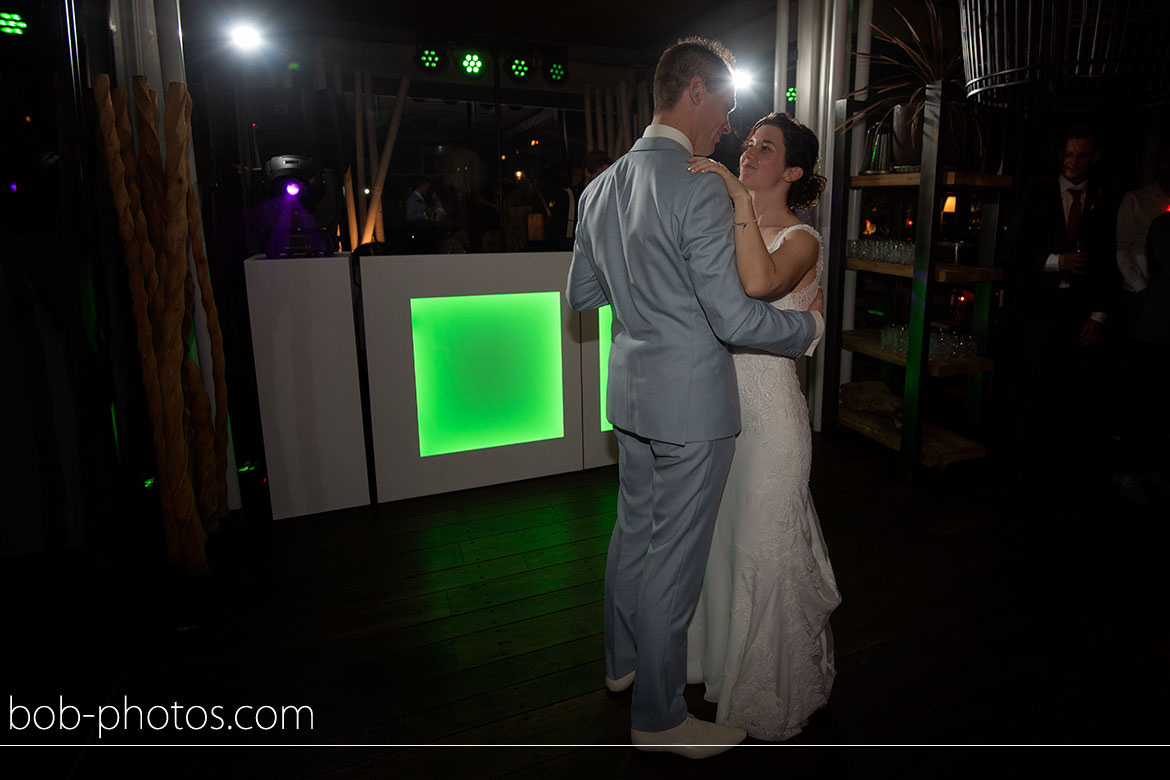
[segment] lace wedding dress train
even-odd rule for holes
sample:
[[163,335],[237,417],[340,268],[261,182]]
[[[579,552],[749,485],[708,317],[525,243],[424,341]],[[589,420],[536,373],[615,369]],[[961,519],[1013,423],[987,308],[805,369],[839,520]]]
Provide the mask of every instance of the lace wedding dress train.
[[[705,699],[718,703],[716,721],[745,728],[755,738],[773,741],[787,740],[801,731],[812,713],[827,703],[835,675],[830,616],[841,600],[808,486],[811,457],[811,436],[807,405],[800,387],[793,360],[760,353],[744,352],[735,355],[741,403],[742,428],[718,515],[702,593],[688,631],[688,683],[706,683]],[[780,309],[808,309],[823,274],[823,247],[814,282],[774,303]],[[821,238],[810,226],[798,225],[783,230],[768,248],[773,252],[791,231],[803,229]]]

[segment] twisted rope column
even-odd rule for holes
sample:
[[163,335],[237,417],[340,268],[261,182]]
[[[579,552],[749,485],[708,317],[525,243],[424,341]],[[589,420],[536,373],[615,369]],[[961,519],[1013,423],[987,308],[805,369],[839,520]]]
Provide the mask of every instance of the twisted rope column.
[[[210,277],[208,263],[200,227],[194,187],[189,187],[187,195],[187,226],[195,268],[196,279],[206,320],[212,360],[212,374],[214,385],[215,408],[214,423],[210,427],[212,438],[211,449],[214,459],[216,495],[211,505],[215,511],[204,510],[204,518],[213,521],[207,530],[214,530],[217,521],[228,513],[227,492],[227,435],[228,403],[225,378],[226,364],[223,348],[223,336]],[[191,101],[188,95],[187,115],[190,122]]]
[[173,82],[169,85],[164,113],[164,128],[166,144],[166,195],[164,249],[165,265],[160,269],[159,288],[166,302],[161,324],[160,384],[163,404],[163,423],[168,447],[162,477],[172,485],[176,523],[183,553],[182,558],[188,574],[197,574],[206,570],[203,529],[198,516],[190,473],[184,422],[185,407],[181,374],[186,346],[182,339],[182,322],[185,311],[184,282],[187,275],[186,244],[187,239],[186,196],[188,184],[186,158],[189,131],[184,119],[187,92],[185,85]]
[[[146,394],[158,469],[161,475],[166,447],[161,425],[162,405],[158,368],[154,349],[143,270],[144,265],[153,266],[154,252],[148,237],[136,237],[136,220],[132,210],[118,138],[116,113],[111,96],[109,76],[105,74],[97,74],[94,79],[94,93],[104,147],[107,172],[117,216],[119,236],[124,249],[144,387]],[[163,496],[164,530],[169,560],[174,564],[179,559],[179,545],[169,501]]]

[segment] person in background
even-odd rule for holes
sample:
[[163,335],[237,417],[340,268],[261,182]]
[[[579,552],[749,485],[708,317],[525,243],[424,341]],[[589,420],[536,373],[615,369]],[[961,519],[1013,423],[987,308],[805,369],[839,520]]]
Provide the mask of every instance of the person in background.
[[[1126,336],[1124,368],[1124,401],[1122,405],[1122,450],[1114,482],[1123,496],[1142,502],[1144,497],[1138,486],[1138,475],[1148,470],[1150,461],[1149,398],[1145,383],[1156,379],[1151,364],[1166,358],[1164,351],[1155,345],[1159,342],[1142,323],[1151,308],[1155,310],[1166,305],[1166,300],[1151,301],[1151,283],[1154,270],[1150,267],[1147,250],[1147,240],[1152,222],[1170,209],[1170,142],[1163,149],[1154,183],[1129,192],[1123,197],[1117,216],[1116,262],[1123,281],[1123,324]],[[1161,295],[1166,290],[1164,279]]]
[[1065,132],[1058,156],[1060,175],[1042,181],[1025,193],[1009,224],[1005,244],[1018,315],[1018,370],[1015,387],[1013,469],[1017,478],[1070,475],[1088,470],[1102,454],[1100,436],[1106,427],[1105,417],[1117,409],[1108,410],[1105,386],[1103,331],[1118,288],[1114,252],[1115,207],[1094,172],[1102,153],[1095,132],[1080,125]]
[[584,177],[578,187],[574,188],[564,187],[565,199],[568,208],[565,235],[569,242],[574,237],[577,218],[577,205],[585,187],[612,164],[612,160],[606,152],[599,150],[592,150],[587,152],[582,161],[582,168]]
[[599,150],[592,150],[585,155],[582,161],[582,166],[584,173],[584,179],[582,187],[586,186],[611,165],[613,161],[606,152]]
[[407,222],[413,222],[426,221],[428,217],[427,213],[430,201],[431,183],[427,178],[419,178],[415,183],[406,203],[405,210],[405,218]]

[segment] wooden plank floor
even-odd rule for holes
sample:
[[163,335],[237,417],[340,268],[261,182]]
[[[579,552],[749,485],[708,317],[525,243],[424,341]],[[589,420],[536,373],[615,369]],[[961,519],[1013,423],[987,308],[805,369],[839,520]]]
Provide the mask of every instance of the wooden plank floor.
[[[816,777],[935,777],[979,774],[977,755],[935,750],[828,749],[833,745],[1166,743],[1169,652],[1165,619],[1167,526],[1117,499],[1104,477],[1015,489],[996,480],[991,462],[961,464],[910,487],[894,480],[895,459],[881,446],[846,432],[815,443],[813,491],[844,600],[832,619],[839,672],[830,705],[786,746],[753,745],[704,762],[637,753],[628,747],[628,698],[603,691],[602,585],[606,545],[614,520],[616,469],[608,468],[274,523],[254,529],[234,563],[236,577],[208,621],[185,632],[149,632],[114,692],[114,700],[192,704],[311,705],[313,731],[160,733],[158,742],[263,745],[314,743],[317,748],[223,747],[160,754],[104,748],[82,751],[72,777],[100,777],[166,770],[167,776],[312,777],[684,777],[739,770]],[[699,686],[688,687],[688,700],[699,717],[715,717]]]

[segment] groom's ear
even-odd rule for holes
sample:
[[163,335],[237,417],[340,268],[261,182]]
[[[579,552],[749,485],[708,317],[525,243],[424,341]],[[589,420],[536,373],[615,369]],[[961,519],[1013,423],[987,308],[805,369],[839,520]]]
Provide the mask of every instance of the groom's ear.
[[707,90],[704,80],[697,75],[692,77],[687,89],[687,93],[693,104],[698,105],[702,99]]

